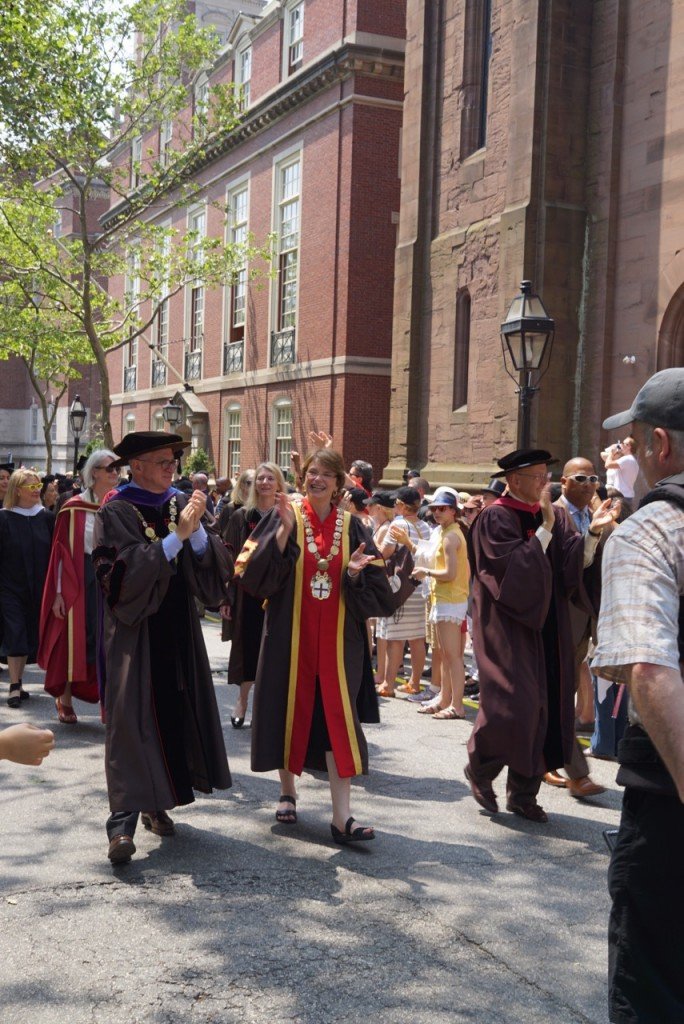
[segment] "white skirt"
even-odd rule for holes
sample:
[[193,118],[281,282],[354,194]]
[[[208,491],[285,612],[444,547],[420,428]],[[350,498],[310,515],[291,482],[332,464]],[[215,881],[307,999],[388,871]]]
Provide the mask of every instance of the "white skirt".
[[392,616],[377,619],[376,638],[388,640],[401,640],[424,639],[426,623],[425,614],[425,601],[420,586]]

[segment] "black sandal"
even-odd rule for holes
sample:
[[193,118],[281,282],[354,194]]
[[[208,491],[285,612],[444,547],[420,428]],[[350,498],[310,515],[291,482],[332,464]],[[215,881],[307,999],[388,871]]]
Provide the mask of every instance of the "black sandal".
[[296,800],[293,796],[282,794],[279,798],[279,803],[286,802],[293,805],[291,810],[276,810],[275,815],[277,822],[284,824],[297,824]]
[[375,833],[372,827],[359,827],[351,829],[355,819],[351,817],[346,821],[344,832],[340,831],[334,824],[330,824],[331,832],[334,841],[340,844],[347,844],[355,842],[371,841],[375,839]]
[[10,684],[9,692],[9,696],[7,700],[7,704],[9,707],[14,709],[19,708],[21,700],[22,686],[21,682],[13,684]]

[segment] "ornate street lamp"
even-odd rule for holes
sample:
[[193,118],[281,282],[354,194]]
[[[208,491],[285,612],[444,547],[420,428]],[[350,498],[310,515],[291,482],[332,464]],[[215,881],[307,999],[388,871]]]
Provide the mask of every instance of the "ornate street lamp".
[[87,411],[81,400],[79,395],[76,395],[69,409],[69,420],[74,440],[74,452],[73,473],[75,479],[77,472],[77,468],[80,437],[84,428],[87,416]]
[[[539,389],[539,382],[548,369],[553,342],[555,323],[549,316],[539,296],[533,293],[531,281],[521,281],[521,292],[513,300],[500,330],[504,364],[507,374],[518,384],[519,405],[518,448],[530,448],[530,409],[533,396]],[[518,377],[509,368],[509,360]]]
[[161,409],[162,416],[165,421],[172,429],[180,424],[182,417],[182,407],[169,400]]

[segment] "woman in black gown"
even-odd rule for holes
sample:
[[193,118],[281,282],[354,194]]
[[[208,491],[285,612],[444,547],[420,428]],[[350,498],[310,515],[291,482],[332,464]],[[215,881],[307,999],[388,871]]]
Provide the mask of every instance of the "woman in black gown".
[[49,561],[54,520],[53,514],[43,508],[40,498],[41,482],[37,474],[20,468],[11,475],[7,492],[0,514],[0,615],[4,632],[0,644],[0,657],[8,662],[10,683],[8,706],[16,709],[29,695],[22,687],[23,670],[26,663],[35,663],[38,649],[40,611],[43,587]]
[[[224,619],[222,635],[223,640],[231,639],[231,648],[228,667],[228,682],[240,686],[239,696],[231,721],[234,728],[241,728],[244,723],[250,690],[256,675],[264,617],[263,602],[247,593],[239,585],[230,583],[228,603],[221,610]],[[233,558],[237,557],[245,542],[264,515],[274,507],[277,493],[286,491],[282,472],[274,463],[266,462],[257,466],[245,503],[230,516],[223,538]]]

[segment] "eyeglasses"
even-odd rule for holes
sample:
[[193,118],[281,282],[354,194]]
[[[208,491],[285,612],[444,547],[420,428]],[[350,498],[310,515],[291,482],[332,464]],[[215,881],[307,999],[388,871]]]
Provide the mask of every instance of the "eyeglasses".
[[518,472],[514,475],[539,482],[546,481],[548,477],[548,473],[526,473]]
[[434,505],[430,507],[432,507],[433,511],[441,511],[453,509],[455,508],[455,506],[449,505]]
[[177,463],[177,459],[165,460],[147,460],[139,459],[138,461],[146,463],[154,466],[161,467],[165,471],[169,470],[176,467]]
[[597,484],[599,481],[599,476],[594,474],[595,475],[590,475],[579,473],[575,474],[570,474],[568,478],[575,480],[579,484],[589,483],[593,484]]
[[113,463],[109,464],[105,464],[99,465],[93,468],[103,470],[106,472],[118,472],[118,467]]
[[312,479],[319,478],[327,480],[337,480],[337,475],[333,473],[323,472],[324,471],[319,472],[312,470],[307,470],[306,474],[307,478]]
[[29,490],[33,492],[39,492],[42,488],[42,484],[38,483],[28,484],[19,485],[24,489]]

